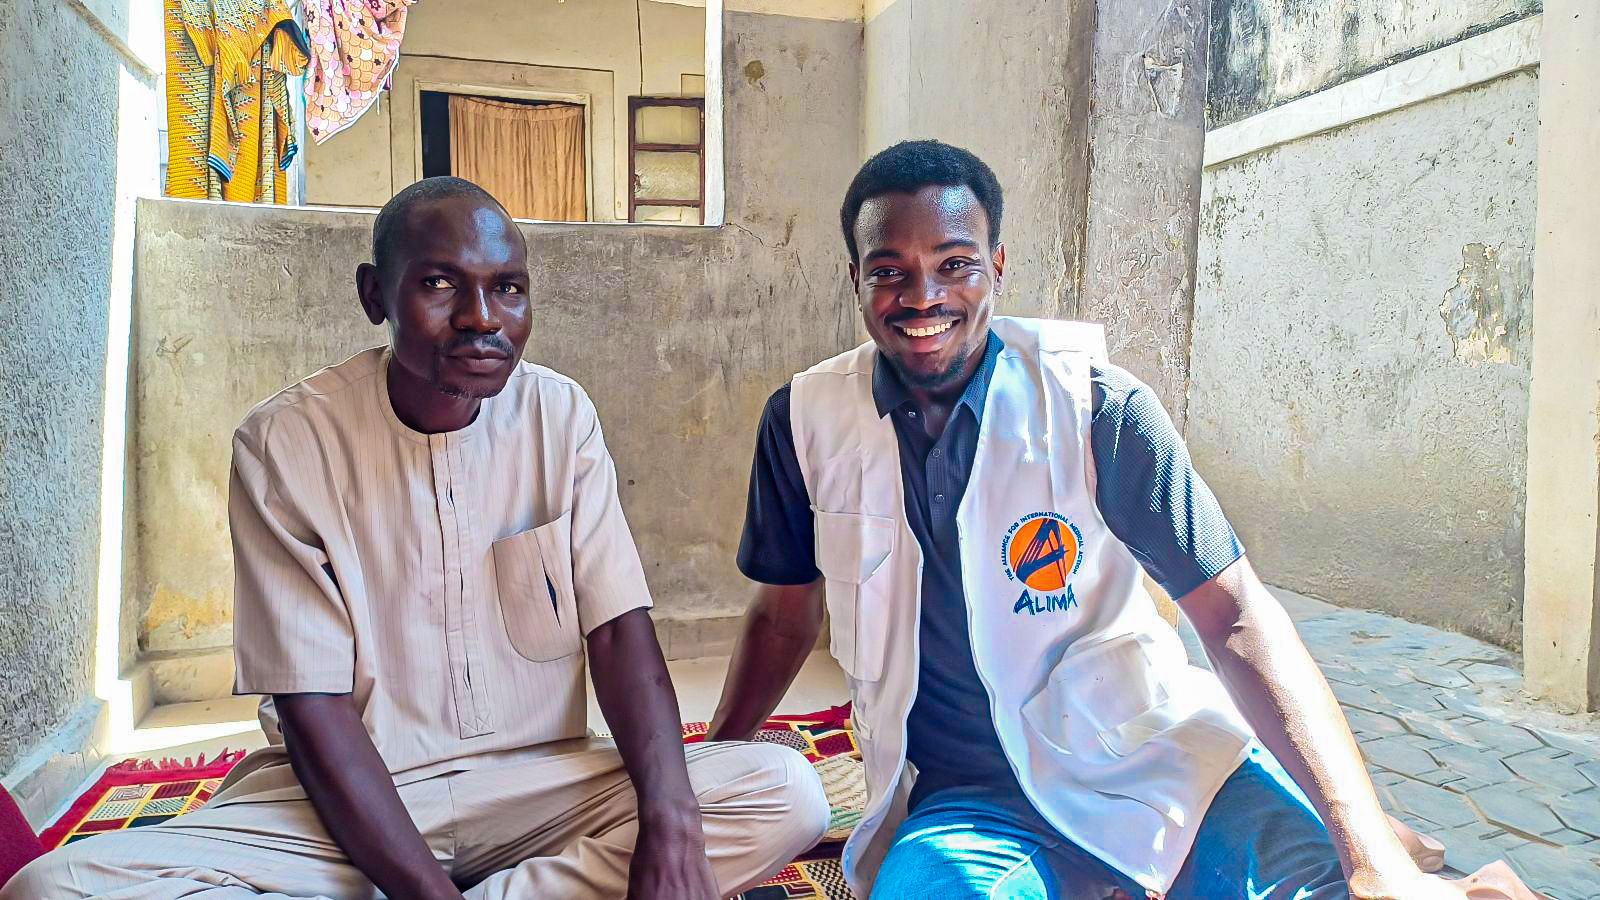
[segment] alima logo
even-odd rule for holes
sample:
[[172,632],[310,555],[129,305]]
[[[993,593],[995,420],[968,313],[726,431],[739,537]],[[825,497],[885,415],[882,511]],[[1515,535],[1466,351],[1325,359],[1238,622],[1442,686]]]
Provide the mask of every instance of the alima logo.
[[1069,582],[1081,564],[1082,534],[1065,516],[1050,512],[1036,512],[1023,517],[1009,528],[1002,543],[1002,564],[1009,580],[1020,582],[1024,588],[1014,606],[1014,613],[1035,614],[1068,610],[1079,605]]

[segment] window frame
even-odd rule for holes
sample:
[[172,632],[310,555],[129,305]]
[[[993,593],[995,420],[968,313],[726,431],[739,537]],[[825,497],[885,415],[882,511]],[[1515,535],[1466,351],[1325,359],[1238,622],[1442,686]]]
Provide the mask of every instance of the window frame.
[[[641,225],[637,218],[638,206],[653,206],[692,208],[700,213],[701,225],[707,224],[706,198],[707,194],[706,172],[707,122],[705,97],[644,95],[628,97],[628,223]],[[697,199],[679,198],[640,198],[637,193],[637,155],[642,152],[671,153],[695,153],[699,169],[699,195]],[[698,140],[695,144],[639,143],[637,136],[639,112],[645,108],[696,108],[699,112]]]

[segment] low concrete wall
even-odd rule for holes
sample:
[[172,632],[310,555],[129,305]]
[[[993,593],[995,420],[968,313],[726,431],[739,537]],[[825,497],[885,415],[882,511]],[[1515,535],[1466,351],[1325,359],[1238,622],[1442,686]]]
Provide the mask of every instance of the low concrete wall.
[[1516,648],[1520,637],[1534,218],[1538,80],[1526,71],[1209,168],[1204,188],[1188,438],[1198,466],[1219,494],[1265,579],[1345,605],[1375,608]]
[[[534,270],[536,326],[527,356],[577,378],[596,400],[620,472],[624,505],[642,553],[672,656],[724,649],[751,592],[734,565],[756,425],[764,399],[793,373],[852,344],[855,318],[834,210],[858,161],[861,23],[733,13],[726,19],[728,226],[716,229],[591,225],[526,225]],[[225,691],[226,666],[208,663],[231,643],[231,566],[224,505],[231,431],[251,405],[301,377],[385,338],[363,318],[354,294],[353,269],[367,257],[372,214],[147,200],[140,208],[137,336],[138,582],[142,646],[155,666],[162,700]],[[204,683],[161,675],[184,667]]]

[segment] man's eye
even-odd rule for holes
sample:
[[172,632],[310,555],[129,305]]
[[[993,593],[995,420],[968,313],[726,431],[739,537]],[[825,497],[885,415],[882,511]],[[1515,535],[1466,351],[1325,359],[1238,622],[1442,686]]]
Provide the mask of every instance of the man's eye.
[[523,293],[523,289],[520,285],[513,283],[502,283],[496,288],[502,293],[515,295]]
[[438,290],[445,290],[452,286],[450,280],[442,276],[431,276],[423,279],[424,285],[430,288]]
[[875,270],[871,273],[873,278],[891,278],[900,276],[900,270],[891,268],[880,268]]
[[971,260],[957,259],[946,262],[946,268],[956,270],[967,268],[972,265]]

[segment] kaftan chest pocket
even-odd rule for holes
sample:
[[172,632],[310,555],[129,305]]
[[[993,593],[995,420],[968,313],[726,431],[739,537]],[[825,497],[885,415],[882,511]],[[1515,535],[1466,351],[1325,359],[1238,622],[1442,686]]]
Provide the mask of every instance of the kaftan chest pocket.
[[579,651],[582,638],[573,586],[570,536],[571,522],[569,513],[549,523],[496,541],[491,547],[500,608],[510,642],[520,655],[532,661],[543,662],[560,659]]
[[825,579],[825,596],[830,619],[830,650],[847,674],[858,681],[871,682],[881,679],[889,641],[893,571],[897,527],[893,519],[862,514],[815,511],[817,564]]

